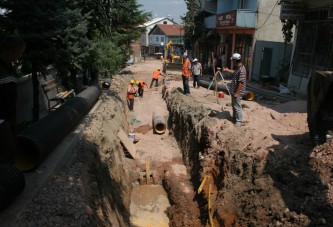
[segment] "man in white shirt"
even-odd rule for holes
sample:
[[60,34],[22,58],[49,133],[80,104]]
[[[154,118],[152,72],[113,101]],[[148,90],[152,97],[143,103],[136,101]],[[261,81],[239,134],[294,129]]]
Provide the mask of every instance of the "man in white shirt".
[[199,88],[199,83],[198,85],[199,77],[200,76],[202,76],[202,67],[200,61],[199,63],[197,58],[196,57],[193,61],[192,69],[193,81],[193,87],[196,88],[196,87]]

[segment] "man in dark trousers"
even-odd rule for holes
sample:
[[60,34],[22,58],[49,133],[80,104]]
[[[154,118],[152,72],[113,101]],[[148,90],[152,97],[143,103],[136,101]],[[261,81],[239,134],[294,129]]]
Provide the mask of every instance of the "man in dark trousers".
[[190,95],[189,79],[191,75],[191,63],[186,54],[183,55],[184,61],[182,68],[182,76],[183,86],[184,94],[186,95]]
[[10,163],[14,164],[15,159],[16,141],[16,112],[17,90],[17,79],[15,75],[12,63],[18,60],[22,55],[25,49],[25,42],[21,38],[14,36],[8,36],[4,37],[0,37],[0,163]]

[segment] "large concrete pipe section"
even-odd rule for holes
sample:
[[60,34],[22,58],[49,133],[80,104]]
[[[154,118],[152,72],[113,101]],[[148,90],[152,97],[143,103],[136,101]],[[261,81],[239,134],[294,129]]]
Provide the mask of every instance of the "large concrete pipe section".
[[0,211],[9,205],[16,197],[22,193],[25,187],[25,180],[24,176],[19,169],[14,166],[14,165],[7,163],[3,163],[1,164],[0,165]]
[[[211,82],[203,80],[199,80],[198,84],[203,87],[206,88],[210,87],[210,90],[214,90],[215,88],[215,83],[213,82],[211,86],[210,85],[211,83]],[[242,97],[242,99],[246,100],[251,101],[254,99],[254,93],[250,91],[245,91]],[[230,95],[228,89],[227,90],[227,86],[224,82],[223,84],[218,84],[217,86],[217,90],[219,91],[223,91],[225,94]]]
[[166,123],[164,117],[160,115],[155,112],[153,112],[152,120],[153,122],[153,128],[155,133],[158,134],[163,134],[165,132],[166,128]]
[[74,98],[64,103],[61,107],[35,123],[30,127],[22,131],[18,136],[17,144],[18,144],[15,163],[18,168],[23,171],[29,171],[35,169],[61,141],[77,124],[89,111],[97,101],[101,93],[101,89],[96,85],[87,88]]

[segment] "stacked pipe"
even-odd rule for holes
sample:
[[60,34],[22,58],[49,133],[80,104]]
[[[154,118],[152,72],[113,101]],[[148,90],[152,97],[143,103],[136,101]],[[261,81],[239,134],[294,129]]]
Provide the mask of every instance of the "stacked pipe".
[[3,163],[1,164],[0,165],[0,210],[4,209],[6,207],[19,195],[23,192],[25,185],[25,179],[23,175],[20,170],[13,165],[8,163]]
[[34,170],[49,154],[61,141],[89,111],[98,99],[101,93],[101,89],[97,85],[93,85],[84,90],[73,99],[69,100],[58,109],[42,119],[35,123],[30,127],[21,132],[18,136],[18,146],[15,163],[18,168],[23,171],[27,171]]

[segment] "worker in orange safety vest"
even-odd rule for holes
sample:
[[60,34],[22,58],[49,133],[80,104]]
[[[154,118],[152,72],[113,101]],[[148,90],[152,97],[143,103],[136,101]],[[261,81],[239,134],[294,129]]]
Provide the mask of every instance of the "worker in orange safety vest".
[[134,97],[136,96],[137,90],[134,86],[135,82],[133,78],[132,80],[131,78],[130,83],[128,86],[127,93],[128,106],[130,111],[133,111],[134,109]]
[[145,85],[147,85],[144,81],[140,80],[139,79],[136,83],[136,84],[138,88],[138,93],[139,97],[143,98],[144,88]]
[[152,79],[150,85],[150,87],[151,89],[154,82],[155,80],[155,87],[158,87],[158,77],[161,75],[163,75],[160,70],[159,68],[153,72]]
[[183,86],[184,94],[186,95],[190,95],[189,78],[191,75],[191,63],[187,56],[186,52],[183,56],[184,60],[184,62],[182,68],[182,76]]

